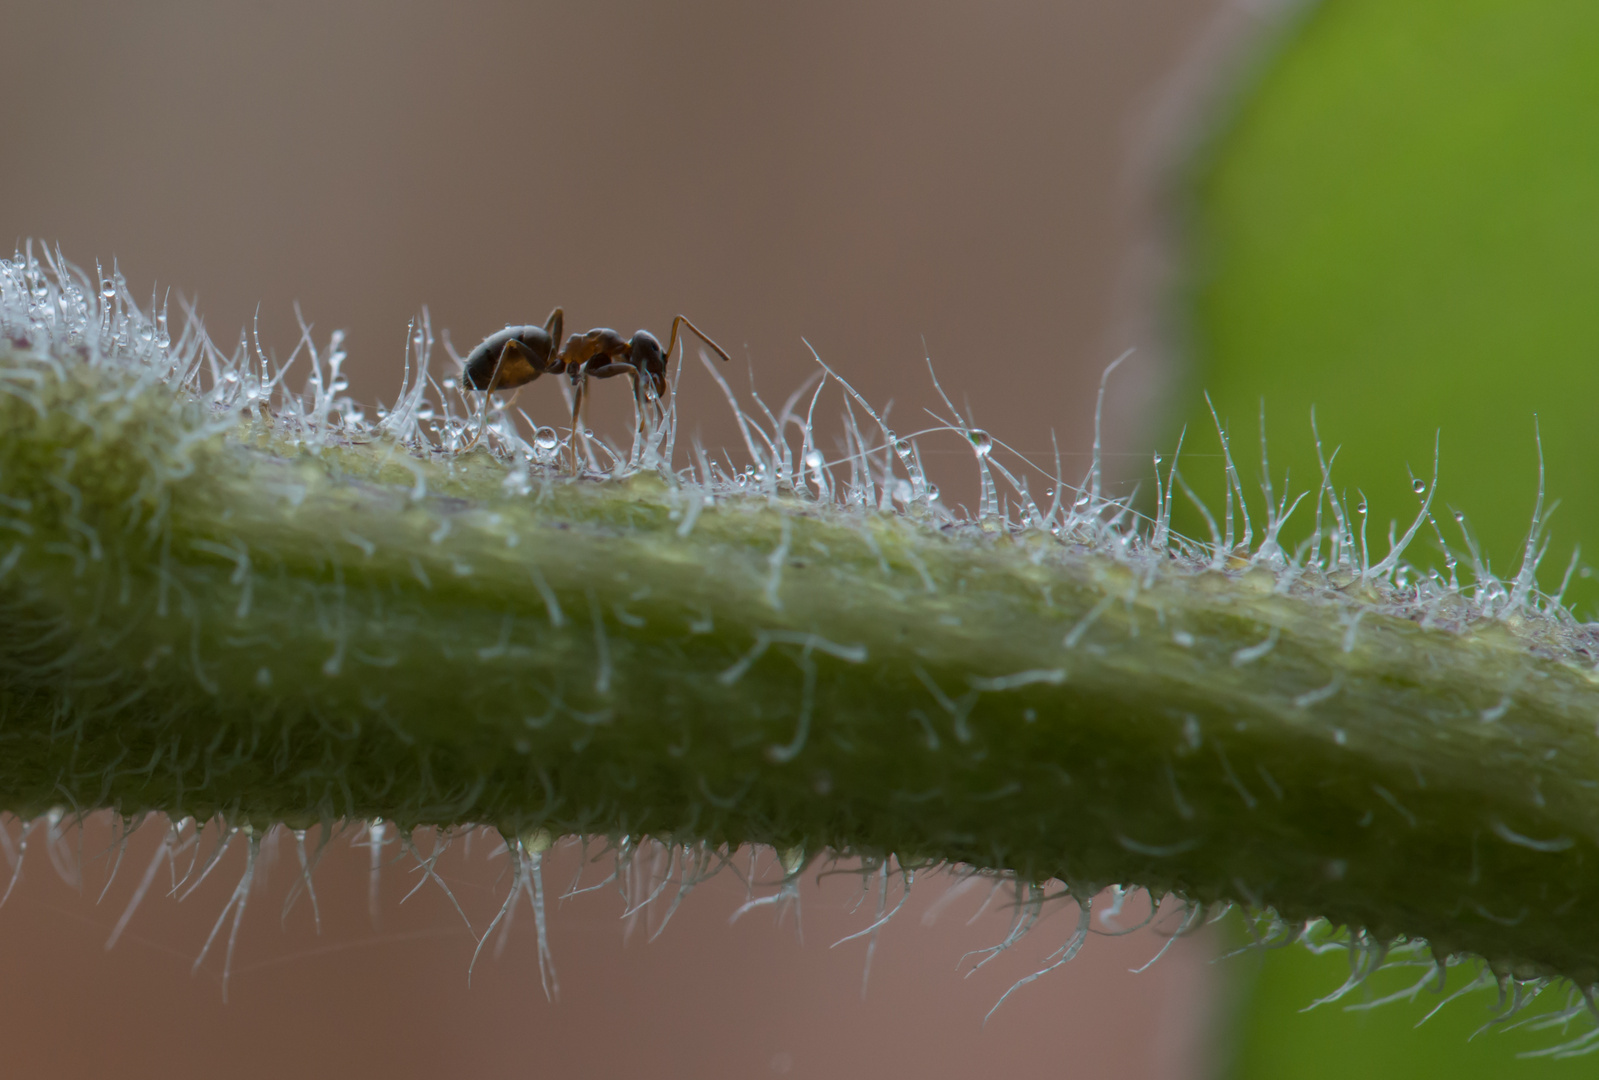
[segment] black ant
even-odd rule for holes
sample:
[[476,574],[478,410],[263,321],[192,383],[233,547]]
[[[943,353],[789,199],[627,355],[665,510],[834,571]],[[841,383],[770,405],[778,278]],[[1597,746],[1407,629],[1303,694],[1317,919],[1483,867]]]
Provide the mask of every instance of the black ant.
[[[653,403],[658,422],[664,420],[667,363],[677,343],[680,326],[686,326],[726,362],[731,357],[687,318],[679,314],[673,321],[669,342],[664,352],[657,338],[642,328],[625,341],[616,331],[603,327],[563,340],[563,310],[557,306],[543,325],[508,326],[485,339],[466,356],[462,377],[465,388],[484,391],[486,396],[497,390],[520,387],[547,373],[565,371],[574,389],[572,416],[572,470],[577,471],[577,438],[588,379],[627,375],[632,383],[641,431],[647,404]],[[483,426],[465,450],[474,447],[486,429],[487,403],[485,399]]]

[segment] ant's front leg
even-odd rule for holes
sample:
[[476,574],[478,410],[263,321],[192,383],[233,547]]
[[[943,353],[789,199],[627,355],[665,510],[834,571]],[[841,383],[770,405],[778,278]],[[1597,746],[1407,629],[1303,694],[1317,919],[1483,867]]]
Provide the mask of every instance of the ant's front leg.
[[640,430],[643,430],[644,407],[648,396],[652,393],[658,420],[664,423],[664,400],[667,388],[666,373],[670,353],[664,353],[657,339],[646,330],[638,330],[628,342],[628,361],[635,370],[634,384],[635,396],[640,412]]
[[585,374],[597,378],[608,378],[623,375],[629,377],[634,395],[639,424],[639,431],[643,430],[644,418],[642,389],[638,370],[627,362],[614,361],[603,365],[587,367]]

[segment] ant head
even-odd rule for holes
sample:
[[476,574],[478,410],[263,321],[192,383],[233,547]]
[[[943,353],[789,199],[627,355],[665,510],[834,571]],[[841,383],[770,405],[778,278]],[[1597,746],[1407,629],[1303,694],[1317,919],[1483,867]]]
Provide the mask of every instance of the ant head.
[[663,350],[659,341],[646,330],[638,330],[630,340],[630,360],[638,371],[649,379],[658,398],[664,396],[666,385],[665,376],[668,359]]

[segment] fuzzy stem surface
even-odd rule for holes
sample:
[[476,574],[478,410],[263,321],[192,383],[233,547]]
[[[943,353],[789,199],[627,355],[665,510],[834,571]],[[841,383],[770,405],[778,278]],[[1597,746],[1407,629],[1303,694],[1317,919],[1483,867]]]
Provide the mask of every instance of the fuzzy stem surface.
[[220,409],[166,378],[75,351],[0,347],[0,806],[27,818],[59,806],[301,827],[335,818],[386,819],[401,827],[491,824],[510,837],[592,834],[888,856],[910,866],[951,862],[1063,883],[1082,897],[1112,883],[1273,909],[1290,922],[1321,917],[1383,939],[1424,937],[1438,954],[1480,954],[1505,975],[1599,979],[1599,748],[1592,629],[1531,609],[1489,619],[1459,595],[1414,604],[1388,579],[1238,558],[1201,564],[1068,532],[966,523],[825,503],[796,490],[729,496],[659,471],[581,481],[535,466],[515,485],[492,454],[438,455],[388,436],[314,441],[264,409]]

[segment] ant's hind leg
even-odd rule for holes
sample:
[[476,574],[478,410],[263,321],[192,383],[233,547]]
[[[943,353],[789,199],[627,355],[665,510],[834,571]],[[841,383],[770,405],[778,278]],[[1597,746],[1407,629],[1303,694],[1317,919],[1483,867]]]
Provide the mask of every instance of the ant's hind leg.
[[551,358],[557,357],[560,353],[563,342],[563,332],[564,316],[563,309],[558,306],[553,309],[546,322],[545,329],[551,341]]
[[[536,357],[520,342],[513,339],[506,342],[500,351],[488,382],[485,387],[478,430],[467,444],[457,452],[464,454],[474,449],[486,433],[492,393],[510,380],[505,378],[507,362],[513,360],[532,361]],[[538,375],[536,369],[531,377],[512,384],[519,386],[522,381],[530,381]],[[526,374],[518,371],[518,375]]]

